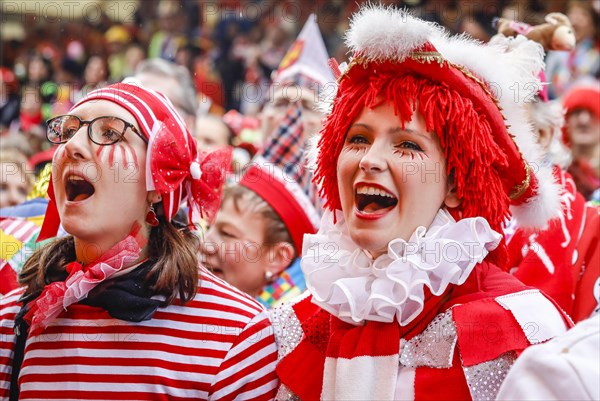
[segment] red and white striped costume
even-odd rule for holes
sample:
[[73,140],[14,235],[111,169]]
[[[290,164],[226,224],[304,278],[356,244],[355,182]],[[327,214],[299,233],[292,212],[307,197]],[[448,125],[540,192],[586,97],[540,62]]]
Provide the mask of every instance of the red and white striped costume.
[[[228,285],[202,268],[197,296],[184,306],[178,302],[165,308],[159,308],[151,320],[135,323],[113,319],[103,309],[80,304],[71,305],[39,335],[32,335],[27,339],[25,357],[20,376],[20,400],[88,400],[92,399],[115,400],[268,400],[273,398],[277,385],[275,370],[277,352],[271,326],[266,313],[258,303]],[[1,352],[0,367],[0,398],[8,399],[15,337],[13,329],[15,315],[19,310],[18,299],[24,290],[20,288],[10,293],[0,301]]]
[[565,331],[570,325],[568,317],[560,314],[554,304],[536,289],[529,289],[508,274],[484,261],[478,265],[463,285],[451,288],[439,297],[428,297],[423,313],[408,326],[401,326],[396,322],[386,323],[371,320],[357,326],[342,321],[311,302],[312,295],[273,311],[274,326],[278,343],[280,360],[277,369],[281,384],[277,400],[356,399],[393,399],[412,400],[435,399],[494,399],[502,381],[518,355],[529,345],[545,341]]
[[524,283],[540,289],[555,300],[563,310],[577,322],[588,317],[598,306],[594,291],[594,284],[600,273],[600,261],[597,256],[599,251],[599,207],[586,203],[582,195],[578,192],[571,176],[556,166],[553,172],[556,179],[563,189],[561,199],[564,209],[559,218],[551,221],[546,229],[541,231],[529,229],[517,228],[508,245],[509,257],[508,265],[514,275]]

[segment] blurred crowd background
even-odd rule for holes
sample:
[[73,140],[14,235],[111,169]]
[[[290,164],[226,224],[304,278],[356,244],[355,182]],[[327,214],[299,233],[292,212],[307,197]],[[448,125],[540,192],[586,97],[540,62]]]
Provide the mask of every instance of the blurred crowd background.
[[[27,161],[30,169],[19,193],[27,194],[38,170],[51,156],[52,150],[45,139],[45,121],[52,116],[64,113],[89,91],[132,75],[145,76],[164,92],[170,92],[170,98],[189,123],[190,128],[203,147],[226,144],[246,149],[250,156],[263,139],[258,116],[266,99],[271,77],[310,14],[315,12],[329,55],[341,62],[348,58],[342,35],[348,26],[348,18],[361,1],[207,1],[201,0],[87,1],[5,1],[1,3],[1,20],[0,163]],[[383,2],[413,9],[416,15],[441,24],[454,32],[465,32],[485,42],[496,33],[491,21],[500,16],[536,25],[543,22],[545,14],[558,11],[569,15],[576,34],[577,46],[573,52],[550,52],[547,57],[547,73],[551,98],[560,98],[573,82],[583,79],[597,80],[600,73],[599,0],[406,0]]]

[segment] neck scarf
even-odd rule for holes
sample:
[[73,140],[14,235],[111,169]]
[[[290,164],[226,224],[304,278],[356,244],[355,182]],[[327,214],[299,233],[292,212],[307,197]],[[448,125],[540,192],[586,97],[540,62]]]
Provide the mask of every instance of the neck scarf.
[[[336,400],[351,399],[394,399],[399,371],[400,338],[406,339],[421,332],[447,301],[454,286],[464,284],[474,269],[500,242],[502,236],[495,232],[483,218],[467,218],[456,222],[446,210],[440,210],[429,228],[418,227],[409,240],[395,239],[389,243],[387,253],[373,260],[352,241],[343,218],[339,216],[335,225],[330,211],[324,214],[319,232],[305,237],[302,264],[313,303],[333,315],[329,320],[329,333],[324,361],[320,398]],[[303,311],[295,310],[300,318]],[[294,389],[303,391],[301,387]]]
[[346,224],[340,212],[334,225],[331,212],[326,212],[322,218],[320,231],[315,235],[305,235],[303,256],[301,264],[314,303],[345,322],[359,324],[365,321],[398,322],[403,327],[419,316],[424,309],[425,287],[435,296],[443,294],[450,284],[462,285],[476,266],[500,243],[501,235],[490,228],[486,220],[480,217],[463,219],[457,222],[447,211],[442,209],[438,213],[429,227],[418,227],[409,240],[395,239],[388,244],[387,253],[374,260],[354,243],[350,237]]
[[79,262],[71,262],[66,267],[69,276],[63,281],[57,281],[45,286],[39,297],[31,303],[29,309],[24,316],[24,320],[30,325],[30,333],[37,334],[47,327],[59,314],[69,306],[85,298],[92,289],[116,273],[134,266],[139,257],[143,244],[143,240],[139,235],[139,227],[135,227],[126,238],[118,243],[97,259],[87,266],[83,267]]

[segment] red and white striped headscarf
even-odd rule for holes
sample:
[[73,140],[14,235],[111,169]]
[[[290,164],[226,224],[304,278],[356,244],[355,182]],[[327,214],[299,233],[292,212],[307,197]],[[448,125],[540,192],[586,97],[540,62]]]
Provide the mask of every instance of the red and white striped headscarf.
[[[207,155],[198,153],[195,141],[186,126],[183,119],[169,100],[163,95],[135,84],[125,83],[118,83],[94,91],[76,104],[73,109],[89,101],[106,100],[115,103],[129,111],[135,118],[141,132],[148,140],[148,148],[146,158],[146,185],[148,191],[155,190],[162,196],[164,212],[168,222],[176,214],[182,202],[187,200],[190,210],[190,222],[194,212],[211,218],[219,207],[221,188],[224,181],[224,169],[229,163],[230,151],[218,151]],[[48,185],[50,201],[40,236],[40,240],[55,236],[61,221],[54,200],[52,185]]]

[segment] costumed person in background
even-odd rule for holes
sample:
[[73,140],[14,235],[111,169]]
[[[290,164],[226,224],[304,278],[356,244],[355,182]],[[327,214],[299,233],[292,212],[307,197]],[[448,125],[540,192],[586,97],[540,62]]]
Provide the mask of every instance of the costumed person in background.
[[272,399],[277,383],[275,373],[276,349],[268,316],[259,304],[214,276],[197,262],[197,240],[188,227],[172,219],[186,198],[192,214],[201,213],[210,216],[218,209],[220,189],[224,179],[223,167],[229,163],[227,155],[198,156],[194,140],[171,103],[159,93],[126,83],[119,83],[93,92],[74,106],[69,115],[55,117],[48,124],[47,137],[52,142],[61,144],[55,154],[49,191],[50,201],[39,240],[55,236],[60,223],[70,235],[52,241],[29,258],[19,277],[22,287],[0,299],[1,350],[5,356],[1,364],[0,395],[9,400],[46,399],[109,399],[118,400],[167,398],[220,400],[241,398]]
[[26,156],[13,149],[0,149],[0,273],[0,297],[13,289],[17,287],[17,273],[22,265],[19,261],[27,257],[26,249],[31,249],[25,245],[35,243],[39,230],[39,226],[32,222],[24,219],[6,217],[1,211],[18,207],[25,202],[33,184],[32,174]]
[[313,204],[320,214],[321,204],[318,194],[318,189],[312,181],[312,172],[305,168],[306,149],[308,141],[320,131],[323,114],[317,107],[318,99],[332,97],[336,87],[335,79],[328,65],[328,55],[316,21],[316,16],[311,14],[295,42],[291,46],[274,75],[272,84],[268,92],[268,98],[259,115],[264,139],[261,153],[267,159],[272,161],[281,167],[286,175],[297,178]]
[[215,222],[208,231],[202,246],[203,261],[218,275],[231,284],[253,296],[267,308],[272,308],[302,293],[307,287],[300,268],[298,255],[302,252],[303,234],[315,233],[318,226],[321,209],[316,186],[311,182],[312,174],[306,167],[305,153],[307,140],[319,130],[321,114],[316,108],[317,95],[330,84],[335,85],[333,75],[327,65],[327,53],[314,16],[311,15],[298,37],[284,58],[278,70],[271,88],[273,95],[265,105],[261,114],[262,128],[267,137],[261,150],[245,170],[237,186],[227,189],[220,211]]
[[[39,153],[29,158],[29,163],[34,171],[41,169],[33,186],[27,196],[27,200],[15,206],[0,208],[0,249],[0,296],[1,296],[18,287],[17,277],[27,259],[38,249],[44,245],[46,241],[36,242],[44,219],[48,202],[47,189],[52,168],[51,162],[55,147]],[[64,230],[58,236],[65,235]]]
[[[512,211],[525,224],[543,226],[560,211],[557,185],[553,182],[551,170],[543,166],[534,172],[526,162],[540,162],[523,106],[524,96],[515,99],[510,85],[530,83],[541,70],[543,53],[540,46],[527,40],[510,54],[462,36],[449,37],[440,26],[423,21],[397,9],[365,6],[353,17],[346,39],[353,54],[348,66],[339,66],[339,88],[319,138],[315,178],[321,185],[326,210],[317,235],[305,235],[301,265],[310,294],[271,311],[279,349],[277,372],[281,383],[277,399],[325,400],[458,399],[494,399],[503,379],[519,353],[530,345],[543,342],[566,331],[572,322],[538,289],[527,287],[498,267],[507,257],[501,226]],[[491,82],[500,89],[492,93]],[[532,324],[539,330],[526,330]]]
[[564,129],[564,140],[571,149],[573,160],[568,170],[573,177],[578,190],[588,200],[592,200],[592,194],[600,188],[600,80],[585,80],[575,85],[567,92],[562,100],[563,105],[566,111],[566,123]]
[[[586,203],[584,198],[578,191],[571,175],[565,171],[571,162],[571,154],[562,141],[562,129],[565,122],[563,106],[558,100],[549,101],[548,86],[544,85],[535,97],[534,101],[527,104],[529,118],[537,134],[537,141],[544,155],[543,164],[551,166],[556,181],[561,187],[562,212],[558,219],[553,219],[544,230],[516,227],[513,219],[505,230],[508,246],[509,259],[507,265],[511,273],[525,284],[540,289],[558,303],[559,306],[573,318],[575,322],[588,317],[596,307],[597,303],[587,282],[592,278],[594,282],[600,273],[600,254],[598,208]],[[490,43],[499,46],[505,45],[510,52],[510,46],[518,46],[523,37],[508,40],[501,34],[491,39]],[[530,34],[527,36],[544,46],[544,50],[561,50],[560,45],[555,45],[555,41],[547,40]],[[570,21],[563,15],[561,26],[570,29]],[[545,27],[552,31],[554,24],[544,24],[534,28],[541,31]],[[504,21],[504,25],[513,24],[524,26],[513,21]],[[542,71],[540,78],[542,82],[546,82],[546,76]]]
[[302,251],[303,234],[314,234],[318,226],[319,214],[297,181],[284,173],[278,165],[259,156],[247,168],[239,183],[225,189],[221,208],[206,234],[201,246],[202,260],[203,264],[217,275],[232,285],[254,297],[267,308],[273,308],[299,295],[306,290],[306,285],[298,257]]

